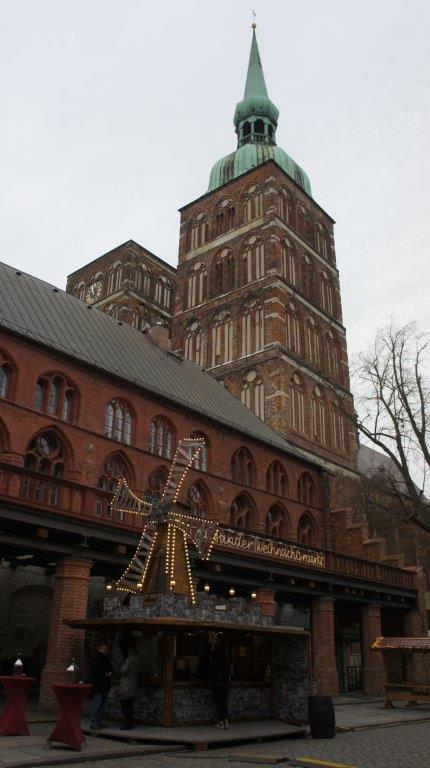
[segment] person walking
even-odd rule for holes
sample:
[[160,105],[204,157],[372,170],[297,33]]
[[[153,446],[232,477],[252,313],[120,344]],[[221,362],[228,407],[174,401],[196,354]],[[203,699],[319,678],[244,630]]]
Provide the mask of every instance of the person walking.
[[108,648],[106,644],[101,644],[98,648],[92,661],[91,667],[92,689],[91,719],[90,728],[95,729],[103,727],[102,721],[102,717],[106,703],[108,693],[111,685],[112,667],[108,655]]
[[230,683],[229,665],[222,650],[218,647],[211,655],[208,668],[208,679],[217,711],[218,721],[215,727],[221,729],[229,729],[228,712],[228,699]]
[[133,726],[133,704],[138,695],[139,681],[139,674],[140,662],[135,646],[129,646],[128,655],[120,669],[120,681],[117,692],[119,697],[124,718],[124,722],[120,730],[132,730]]

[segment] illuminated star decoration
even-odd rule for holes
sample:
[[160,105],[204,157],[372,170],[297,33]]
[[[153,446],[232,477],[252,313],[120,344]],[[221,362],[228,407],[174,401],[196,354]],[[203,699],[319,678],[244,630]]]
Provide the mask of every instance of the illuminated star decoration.
[[195,600],[188,550],[189,541],[193,543],[201,559],[205,560],[209,559],[217,532],[218,524],[214,521],[182,513],[177,509],[176,504],[180,491],[188,471],[198,457],[205,444],[204,438],[186,438],[179,441],[166,483],[160,499],[139,497],[129,487],[124,478],[119,479],[111,505],[112,512],[130,513],[142,516],[143,522],[143,530],[136,550],[128,566],[116,584],[118,590],[138,594],[143,590],[158,536],[160,525],[167,525],[167,540],[165,562],[165,573],[170,579],[170,586],[175,585],[175,548],[177,537],[182,536],[185,555],[189,595],[193,604]]

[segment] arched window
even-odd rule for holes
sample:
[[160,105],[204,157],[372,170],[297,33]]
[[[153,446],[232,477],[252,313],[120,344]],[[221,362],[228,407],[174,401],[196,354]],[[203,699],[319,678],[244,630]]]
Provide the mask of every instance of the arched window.
[[312,518],[309,514],[305,514],[300,517],[298,524],[297,540],[300,545],[305,546],[312,546],[316,544],[316,540],[315,525]]
[[171,300],[172,288],[170,281],[164,274],[157,280],[155,287],[155,295],[154,299],[157,303],[161,304],[166,307],[170,307]]
[[310,317],[306,325],[306,334],[307,356],[309,363],[316,368],[321,368],[321,352],[320,335],[318,327],[313,317]]
[[270,464],[266,474],[266,489],[271,493],[284,497],[286,496],[288,489],[288,476],[282,464],[278,461],[275,461]]
[[172,458],[174,451],[174,429],[170,422],[165,417],[159,416],[151,420],[149,438],[149,449],[151,453],[168,459]]
[[264,421],[265,409],[264,405],[265,403],[264,385],[260,377],[257,377],[254,383],[254,411],[257,417]]
[[9,364],[4,363],[0,363],[0,397],[5,398],[9,397],[10,383],[10,377],[11,377]]
[[240,396],[241,402],[251,410],[262,420],[264,420],[265,408],[265,400],[264,385],[260,376],[254,371],[250,371],[243,380],[240,387]]
[[327,272],[324,269],[321,274],[320,290],[320,294],[321,306],[324,311],[331,315],[333,314],[333,290],[331,280]]
[[73,295],[77,298],[83,301],[85,300],[86,287],[85,283],[83,281],[79,281],[74,287],[72,291]]
[[249,486],[254,484],[254,465],[252,457],[248,449],[242,447],[237,449],[232,458],[231,463],[231,476],[232,480],[243,485]]
[[55,416],[57,413],[60,394],[61,380],[54,378],[49,383],[49,388],[47,411]]
[[229,517],[230,525],[243,529],[248,530],[252,529],[255,516],[253,506],[245,494],[240,494],[232,504],[230,510],[230,515]]
[[243,206],[243,221],[248,222],[263,215],[263,194],[254,184],[246,191]]
[[291,424],[294,429],[302,433],[305,433],[305,414],[303,385],[298,374],[294,374],[291,380],[290,389],[291,417]]
[[309,300],[313,300],[314,297],[315,273],[313,265],[309,257],[306,254],[303,259],[302,268],[302,287],[303,293]]
[[233,359],[233,321],[231,315],[224,310],[216,316],[212,326],[212,366],[220,365],[229,362]]
[[248,240],[245,246],[242,258],[242,284],[244,285],[261,278],[265,275],[265,252],[263,242],[253,235]]
[[294,205],[292,197],[288,191],[284,189],[281,189],[279,195],[279,214],[281,219],[288,225],[293,225],[293,217]]
[[323,398],[322,393],[319,387],[315,387],[311,397],[311,411],[310,415],[311,433],[310,438],[321,444],[325,444],[326,440],[326,419],[324,399]]
[[286,308],[286,345],[290,352],[298,356],[301,354],[301,343],[300,324],[299,313],[294,303],[290,302]]
[[189,249],[192,250],[204,244],[207,240],[208,228],[208,224],[206,214],[203,212],[199,212],[192,221],[190,229],[190,245]]
[[118,318],[118,308],[115,303],[110,303],[106,308],[105,312],[109,315],[116,319]]
[[264,313],[262,305],[254,299],[251,299],[246,302],[241,314],[241,327],[242,349],[242,356],[248,356],[264,349]]
[[323,258],[327,259],[328,256],[329,242],[328,234],[325,226],[318,222],[316,226],[316,249],[320,254]]
[[107,437],[130,445],[132,437],[133,416],[129,407],[123,402],[119,400],[113,400],[106,405],[105,418],[104,434]]
[[35,409],[40,411],[43,410],[44,406],[46,387],[46,380],[38,380],[36,384],[34,406]]
[[290,530],[290,524],[288,515],[281,505],[276,504],[271,507],[266,516],[265,525],[265,529],[267,534],[276,538],[286,539]]
[[223,249],[215,261],[212,270],[212,275],[213,295],[216,296],[234,290],[235,286],[235,270],[234,257],[228,249]]
[[249,383],[246,379],[241,383],[240,393],[240,397],[241,401],[246,407],[251,408],[251,388]]
[[282,260],[281,269],[282,276],[291,284],[298,287],[298,278],[297,259],[295,251],[289,240],[286,237],[283,243],[282,242],[281,251]]
[[65,421],[74,421],[74,414],[76,401],[77,399],[75,390],[68,389],[64,395],[62,411],[61,418]]
[[326,335],[326,354],[327,372],[329,376],[336,380],[339,380],[339,352],[334,335],[330,330]]
[[341,411],[337,403],[336,403],[331,407],[332,433],[333,448],[340,453],[345,453],[346,447],[345,424],[344,415]]
[[203,433],[197,432],[193,432],[189,437],[194,438],[204,439],[205,443],[201,448],[199,454],[193,463],[193,467],[203,472],[208,472],[208,441],[207,437]]
[[35,390],[34,409],[41,411],[45,411],[53,415],[66,421],[72,422],[76,421],[78,406],[78,393],[69,380],[60,375],[54,374],[46,374],[37,381]]
[[151,274],[146,262],[143,262],[136,267],[136,287],[137,291],[147,296],[151,295],[150,294]]
[[149,476],[147,485],[146,489],[147,495],[156,498],[161,498],[168,477],[168,473],[166,467],[158,467]]
[[[65,455],[61,444],[55,433],[45,432],[33,439],[26,451],[24,462],[25,468],[41,475],[56,478],[64,477],[65,467]],[[41,503],[49,504],[51,506],[59,506],[60,488],[59,484],[43,477],[39,478],[33,475],[24,475],[21,491],[21,495],[26,498],[31,498]]]
[[207,269],[201,261],[196,261],[193,265],[187,283],[186,307],[190,308],[199,305],[207,298]]
[[309,241],[311,239],[312,229],[311,221],[309,212],[303,204],[298,205],[297,218],[297,228],[299,233],[302,238]]
[[225,198],[221,202],[217,207],[214,216],[214,224],[215,236],[218,236],[234,228],[235,224],[235,209],[233,204],[230,200]]
[[303,472],[298,481],[298,501],[306,505],[314,506],[315,504],[316,496],[315,485],[311,477],[308,472]]
[[191,514],[200,517],[206,517],[209,512],[209,501],[208,494],[202,483],[197,482],[189,487],[187,495],[187,502],[190,507]]
[[198,322],[192,322],[186,331],[184,337],[184,356],[197,364],[201,367],[204,367],[204,333]]
[[120,478],[124,478],[129,482],[130,479],[128,469],[126,464],[121,457],[117,455],[113,455],[107,459],[101,468],[97,485],[100,489],[108,491],[113,493]]
[[118,261],[111,265],[108,274],[108,293],[112,293],[116,291],[121,287],[122,281],[122,264]]

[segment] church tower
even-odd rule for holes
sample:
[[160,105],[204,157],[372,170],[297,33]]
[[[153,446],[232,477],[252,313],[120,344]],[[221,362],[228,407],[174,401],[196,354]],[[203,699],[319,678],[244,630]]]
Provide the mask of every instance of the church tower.
[[345,331],[343,326],[338,271],[336,265],[332,219],[313,198],[309,178],[296,162],[276,143],[279,111],[268,95],[254,25],[244,96],[235,109],[234,120],[238,149],[215,163],[211,171],[208,191],[201,197],[181,209],[178,279],[173,327],[173,348],[207,370],[262,419],[305,453],[317,455],[327,464],[355,468],[356,435],[344,413],[352,410]]

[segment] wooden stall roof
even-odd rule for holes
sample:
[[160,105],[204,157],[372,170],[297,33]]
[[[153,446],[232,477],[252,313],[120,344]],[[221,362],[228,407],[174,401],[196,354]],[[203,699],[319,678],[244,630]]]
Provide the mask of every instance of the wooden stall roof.
[[111,627],[118,627],[123,626],[129,629],[135,628],[158,629],[195,630],[238,631],[269,634],[297,636],[306,638],[310,636],[310,632],[304,629],[285,626],[273,626],[251,625],[209,620],[205,621],[170,617],[153,617],[149,618],[139,617],[129,618],[102,618],[79,620],[70,620],[64,619],[64,623],[71,627],[85,629],[92,629],[96,630]]
[[396,650],[425,651],[430,651],[430,637],[377,637],[370,648],[375,650],[386,651]]

